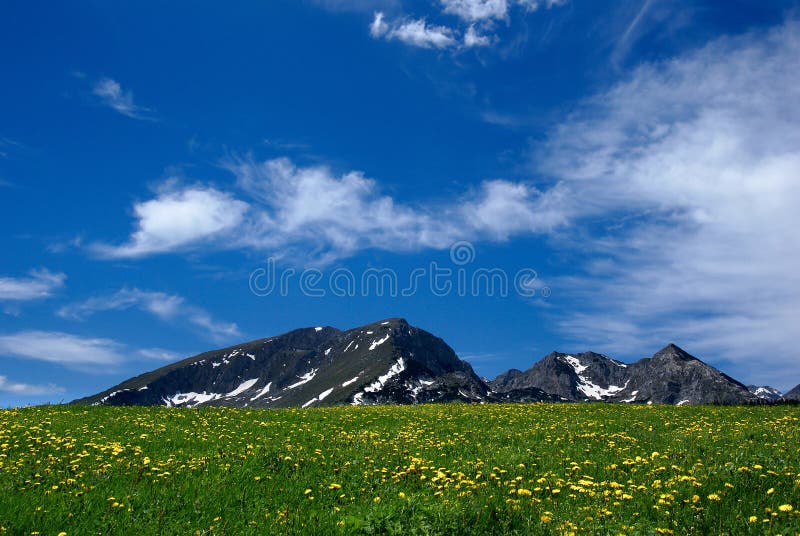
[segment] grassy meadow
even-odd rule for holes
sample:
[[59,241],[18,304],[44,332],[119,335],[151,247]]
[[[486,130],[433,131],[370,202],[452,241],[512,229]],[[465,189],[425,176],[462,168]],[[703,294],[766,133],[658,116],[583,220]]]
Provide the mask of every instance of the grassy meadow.
[[0,532],[7,534],[351,534],[800,534],[800,407],[687,407],[589,404],[523,404],[517,405],[431,405],[274,410],[130,408],[55,406],[0,411]]

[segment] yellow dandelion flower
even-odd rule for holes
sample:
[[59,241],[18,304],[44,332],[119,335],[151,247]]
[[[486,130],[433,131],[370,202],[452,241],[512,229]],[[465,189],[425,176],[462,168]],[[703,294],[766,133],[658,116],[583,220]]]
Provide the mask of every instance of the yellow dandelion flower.
[[773,489],[775,488],[771,488],[767,490],[767,495],[769,495],[773,494],[775,490]]
[[754,515],[748,518],[748,520],[750,523],[754,523],[758,521],[758,517]]
[[707,498],[710,500],[715,501],[720,501],[721,499],[719,495],[715,493],[711,493],[713,494],[709,494]]
[[405,499],[406,497],[406,496],[404,492],[399,492],[398,496],[400,497],[398,498]]
[[312,491],[311,489],[305,489],[303,493],[305,494],[303,495],[308,495],[313,492]]
[[540,517],[540,521],[543,523],[549,523],[552,519],[553,518],[547,515],[543,515]]
[[342,486],[340,484],[336,483],[331,483],[328,487],[329,490],[336,490],[341,489]]
[[376,496],[373,500],[374,503],[377,504],[381,502],[381,498],[378,496]]
[[793,509],[792,505],[788,504],[783,504],[778,507],[778,510],[782,512],[791,512]]

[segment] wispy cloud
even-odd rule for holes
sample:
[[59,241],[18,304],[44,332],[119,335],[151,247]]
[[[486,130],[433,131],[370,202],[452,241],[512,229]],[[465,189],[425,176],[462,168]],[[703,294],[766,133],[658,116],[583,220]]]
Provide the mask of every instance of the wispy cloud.
[[151,109],[135,104],[133,94],[130,90],[124,90],[118,81],[110,78],[101,78],[94,83],[92,90],[92,94],[98,98],[100,102],[121,114],[134,119],[145,120],[155,120]]
[[369,29],[371,34],[375,38],[384,38],[388,40],[396,39],[406,44],[422,48],[430,48],[443,49],[453,47],[459,44],[458,38],[454,30],[445,26],[437,25],[429,25],[426,20],[422,19],[413,20],[390,24],[385,21],[385,15],[381,12],[377,12]]
[[4,356],[36,360],[59,364],[69,367],[87,371],[100,370],[97,365],[112,367],[123,362],[125,358],[121,355],[122,345],[112,340],[99,338],[88,338],[60,332],[40,331],[25,331],[16,333],[0,335],[0,355]]
[[53,292],[63,286],[66,279],[66,275],[62,273],[55,273],[45,269],[31,270],[29,277],[25,278],[0,277],[0,301],[26,301],[46,298],[52,296]]
[[381,194],[377,183],[357,171],[337,175],[325,166],[299,167],[287,159],[277,159],[260,162],[244,159],[229,163],[229,169],[237,176],[237,185],[253,199],[257,216],[239,236],[240,246],[271,252],[320,252],[332,258],[349,255],[358,250],[372,248],[393,251],[412,251],[427,248],[444,249],[457,240],[484,240],[502,241],[519,234],[542,232],[562,223],[561,215],[554,207],[554,195],[544,196],[530,185],[499,180],[485,182],[478,188],[448,202],[418,206],[405,205]]
[[135,308],[151,314],[164,321],[185,323],[198,329],[205,335],[216,341],[225,341],[241,335],[237,325],[233,323],[221,322],[213,318],[211,314],[199,307],[188,304],[184,298],[180,296],[161,292],[145,291],[134,288],[132,289],[122,289],[111,295],[94,297],[82,302],[64,306],[57,312],[61,317],[81,320],[102,311],[117,311]]
[[493,32],[497,26],[497,21],[509,19],[513,8],[521,12],[532,12],[541,7],[549,8],[564,4],[565,0],[439,0],[440,16],[454,16],[457,20],[453,25],[437,24],[430,24],[425,17],[389,19],[384,11],[377,10],[369,27],[371,36],[377,39],[396,40],[408,45],[423,48],[443,50],[444,49],[461,50],[479,47],[487,47],[500,40]]
[[159,348],[146,348],[138,351],[138,355],[146,359],[171,362],[176,362],[185,356],[176,352]]
[[11,381],[5,376],[0,375],[0,392],[12,393],[16,395],[27,396],[52,395],[52,394],[63,393],[65,389],[54,384],[32,384],[16,382]]
[[656,347],[671,339],[691,349],[730,360],[733,371],[754,382],[774,382],[782,388],[786,372],[796,373],[796,327],[800,321],[800,236],[795,231],[800,200],[800,109],[800,23],[792,21],[770,31],[719,39],[698,50],[664,62],[639,67],[624,81],[589,100],[555,131],[549,142],[535,153],[540,171],[559,178],[564,195],[562,209],[569,217],[588,219],[601,231],[575,243],[601,262],[590,263],[582,274],[553,283],[555,296],[560,292],[585,305],[562,318],[564,332],[600,350],[624,354],[632,348]]
[[378,183],[357,170],[338,174],[325,166],[300,167],[286,157],[257,162],[251,158],[230,158],[224,165],[235,176],[240,195],[247,196],[248,202],[237,200],[233,194],[196,186],[181,190],[173,188],[152,200],[137,204],[133,209],[138,218],[137,229],[125,245],[120,246],[94,245],[95,251],[112,258],[135,257],[200,248],[211,250],[242,248],[274,255],[287,255],[320,262],[350,255],[360,250],[373,248],[391,251],[413,251],[428,248],[445,249],[458,240],[479,240],[502,241],[518,235],[547,232],[567,222],[559,207],[560,189],[542,193],[530,184],[500,180],[489,181],[451,200],[414,206],[401,203],[382,193]]
[[0,158],[9,158],[9,152],[13,150],[23,149],[24,147],[21,143],[6,137],[0,137]]

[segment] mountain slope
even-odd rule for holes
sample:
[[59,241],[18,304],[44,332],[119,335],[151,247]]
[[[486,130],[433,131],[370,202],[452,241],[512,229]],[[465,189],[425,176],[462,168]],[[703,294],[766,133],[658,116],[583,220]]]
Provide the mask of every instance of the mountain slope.
[[469,364],[459,359],[451,348],[440,339],[421,329],[411,326],[404,319],[388,319],[344,332],[330,327],[303,328],[284,334],[198,355],[128,380],[102,393],[75,401],[82,404],[195,406],[204,405],[250,407],[301,407],[341,404],[409,403],[459,400],[480,402],[489,390],[476,375]]
[[597,400],[617,402],[635,402],[677,404],[725,404],[748,403],[757,400],[756,396],[750,393],[744,385],[687,353],[671,343],[652,357],[627,365],[603,355],[590,352],[572,355],[554,352],[544,357],[525,372],[513,370],[499,376],[490,383],[492,390],[501,393],[514,389],[529,388],[538,388],[571,400]]
[[784,394],[783,397],[785,400],[800,401],[800,384]]

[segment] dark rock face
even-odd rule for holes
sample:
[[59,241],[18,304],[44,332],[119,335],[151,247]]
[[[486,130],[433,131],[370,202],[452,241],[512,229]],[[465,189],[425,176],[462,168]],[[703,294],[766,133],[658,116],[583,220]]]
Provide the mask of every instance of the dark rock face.
[[758,399],[742,384],[671,344],[658,352],[652,357],[627,365],[602,355],[590,352],[572,355],[557,353],[549,354],[525,372],[511,371],[497,377],[490,385],[494,391],[501,392],[524,388],[538,388],[569,400],[600,400],[605,401],[674,404],[736,404],[753,402]]
[[671,344],[658,352],[651,358],[642,360],[630,366],[630,382],[628,391],[638,391],[633,401],[642,400],[655,403],[676,404],[737,404],[753,402],[757,399],[744,385],[687,353],[675,345]]
[[202,354],[133,378],[99,394],[75,402],[85,404],[195,406],[203,405],[249,407],[300,407],[342,404],[395,404],[444,401],[482,401],[489,390],[477,376],[469,364],[459,359],[451,348],[440,339],[423,330],[410,326],[404,319],[389,319],[344,332],[330,327],[304,328],[281,335]]

